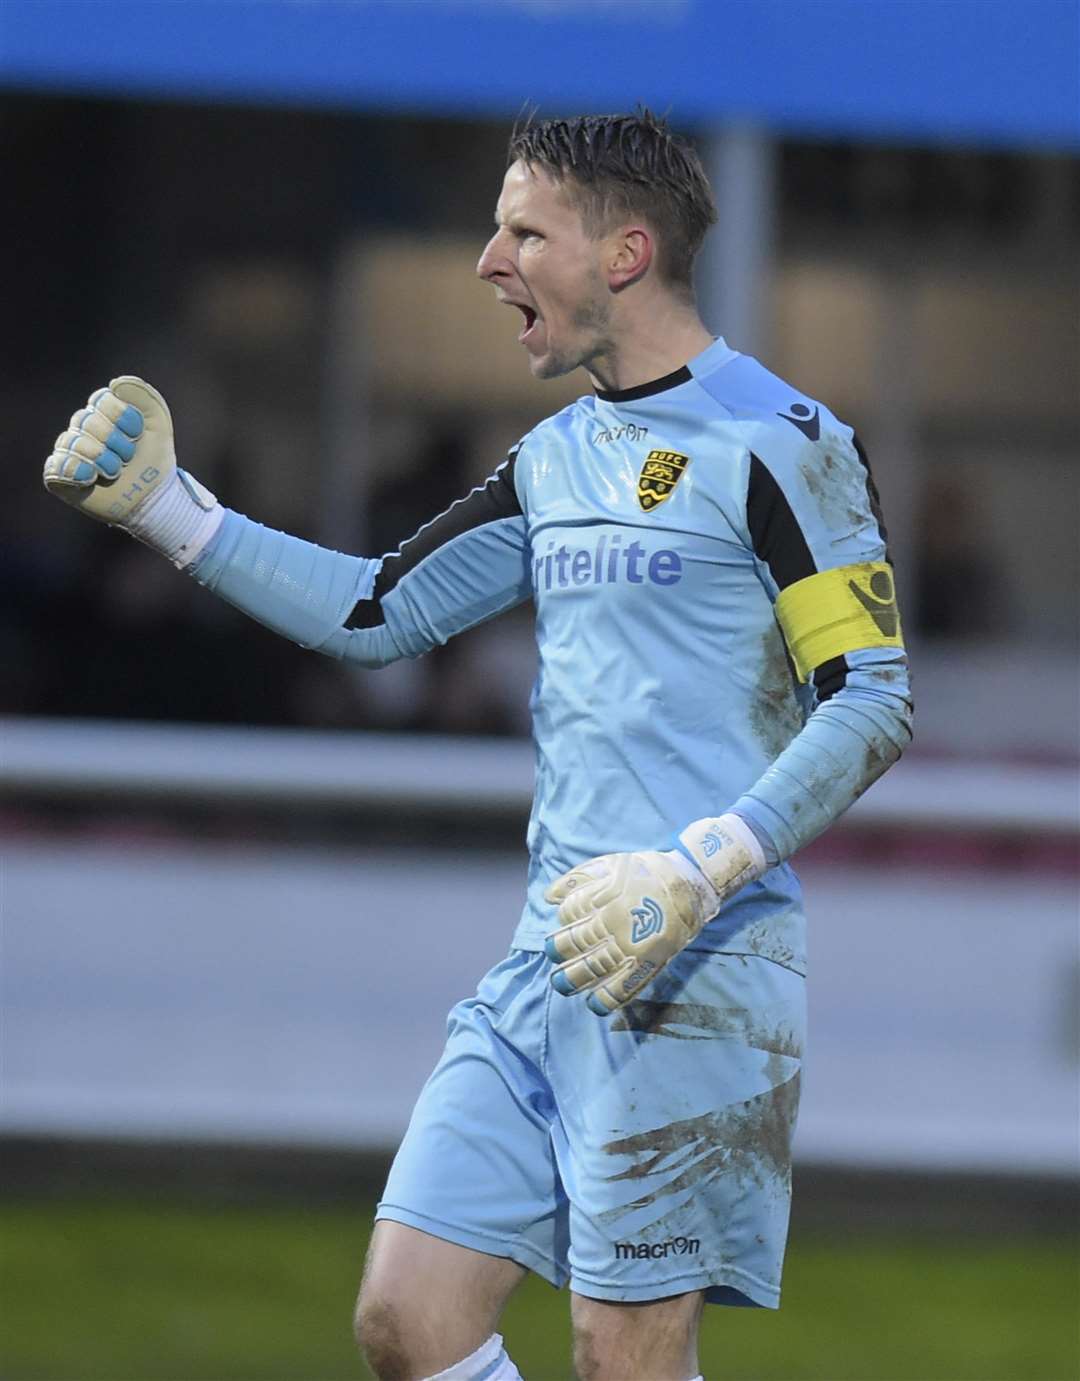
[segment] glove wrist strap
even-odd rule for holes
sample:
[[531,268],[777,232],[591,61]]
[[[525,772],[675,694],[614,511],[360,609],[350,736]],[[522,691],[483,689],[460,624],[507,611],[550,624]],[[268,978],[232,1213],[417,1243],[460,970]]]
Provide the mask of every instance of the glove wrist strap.
[[767,870],[767,862],[760,843],[749,826],[737,815],[728,813],[715,817],[706,817],[687,826],[678,837],[677,844],[709,881],[721,900],[725,900],[749,882],[761,876]]
[[702,920],[708,920],[717,913],[723,900],[714,887],[710,878],[706,875],[697,861],[676,836],[673,849],[668,856],[672,864],[691,886],[699,902]]
[[194,561],[215,534],[224,516],[224,510],[213,494],[186,472],[178,469],[164,484],[129,515],[122,526],[136,538],[162,553],[179,569],[183,569]]

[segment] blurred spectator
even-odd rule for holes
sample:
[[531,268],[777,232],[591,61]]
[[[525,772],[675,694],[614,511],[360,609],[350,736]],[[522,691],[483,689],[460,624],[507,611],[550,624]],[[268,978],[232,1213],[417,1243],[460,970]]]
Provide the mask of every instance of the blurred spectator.
[[36,623],[49,631],[48,639],[37,639],[30,652],[31,675],[23,688],[22,709],[47,714],[226,723],[294,723],[287,645],[238,619],[222,620],[211,599],[164,563],[147,562],[141,548],[104,531],[89,550],[90,560],[74,582],[82,597],[73,598],[70,588],[44,593],[45,608]]
[[433,420],[427,443],[415,459],[395,457],[385,469],[380,467],[372,484],[366,523],[372,555],[382,555],[394,551],[420,527],[469,492],[472,458],[467,443],[470,430],[467,418]]
[[1003,577],[1003,563],[987,533],[976,506],[976,487],[970,476],[931,476],[924,488],[916,531],[914,625],[927,638],[969,638],[1008,631],[1010,620],[1009,600]]
[[[535,647],[532,635],[531,609],[522,609],[458,638],[416,662],[395,665],[366,677],[373,697],[369,710],[373,723],[405,730],[463,734],[528,734],[528,695],[535,672]],[[372,553],[393,552],[420,527],[469,492],[474,460],[467,442],[471,430],[466,419],[460,418],[439,422],[413,468],[394,468],[380,475],[372,490],[367,523]]]

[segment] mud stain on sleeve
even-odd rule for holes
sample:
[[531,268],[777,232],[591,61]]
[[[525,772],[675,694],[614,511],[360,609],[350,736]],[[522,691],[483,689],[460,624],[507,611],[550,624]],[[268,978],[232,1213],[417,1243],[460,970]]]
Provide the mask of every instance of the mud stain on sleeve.
[[758,679],[750,698],[750,728],[770,761],[779,756],[803,726],[803,712],[796,695],[796,679],[779,625],[773,620],[762,635],[760,654],[761,659]]
[[810,458],[798,466],[806,490],[817,506],[825,527],[834,535],[858,533],[875,521],[867,496],[865,471],[855,454],[841,438],[836,435],[823,439]]
[[874,781],[889,766],[895,753],[890,755],[885,745],[872,737],[866,745],[864,765],[864,774]]
[[884,773],[900,756],[899,751],[893,743],[883,735],[874,735],[866,745],[859,789],[859,795],[881,777]]

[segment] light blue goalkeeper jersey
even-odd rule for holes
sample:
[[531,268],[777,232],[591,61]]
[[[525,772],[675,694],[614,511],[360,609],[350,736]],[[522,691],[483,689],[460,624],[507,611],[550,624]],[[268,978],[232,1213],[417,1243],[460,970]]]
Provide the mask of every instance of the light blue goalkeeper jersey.
[[[784,859],[826,825],[898,755],[909,738],[906,665],[876,490],[855,435],[827,410],[719,340],[685,367],[646,386],[584,397],[530,431],[490,479],[380,562],[341,556],[265,529],[232,513],[193,571],[197,579],[304,645],[370,665],[417,654],[532,596],[540,666],[532,698],[536,767],[527,900],[512,943],[538,950],[557,922],[542,893],[555,877],[587,858],[609,852],[667,848],[688,822],[734,808],[756,828],[771,859]],[[805,937],[799,885],[787,862],[781,862],[730,900],[695,943],[716,951],[755,954],[805,972]]]

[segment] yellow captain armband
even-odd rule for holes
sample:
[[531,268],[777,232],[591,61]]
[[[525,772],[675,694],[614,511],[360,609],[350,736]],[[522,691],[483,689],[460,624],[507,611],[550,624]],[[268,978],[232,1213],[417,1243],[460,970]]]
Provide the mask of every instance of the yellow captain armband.
[[892,569],[887,563],[867,562],[824,571],[795,582],[780,593],[776,602],[776,613],[800,681],[807,682],[817,666],[831,659],[856,649],[876,647],[904,647]]

